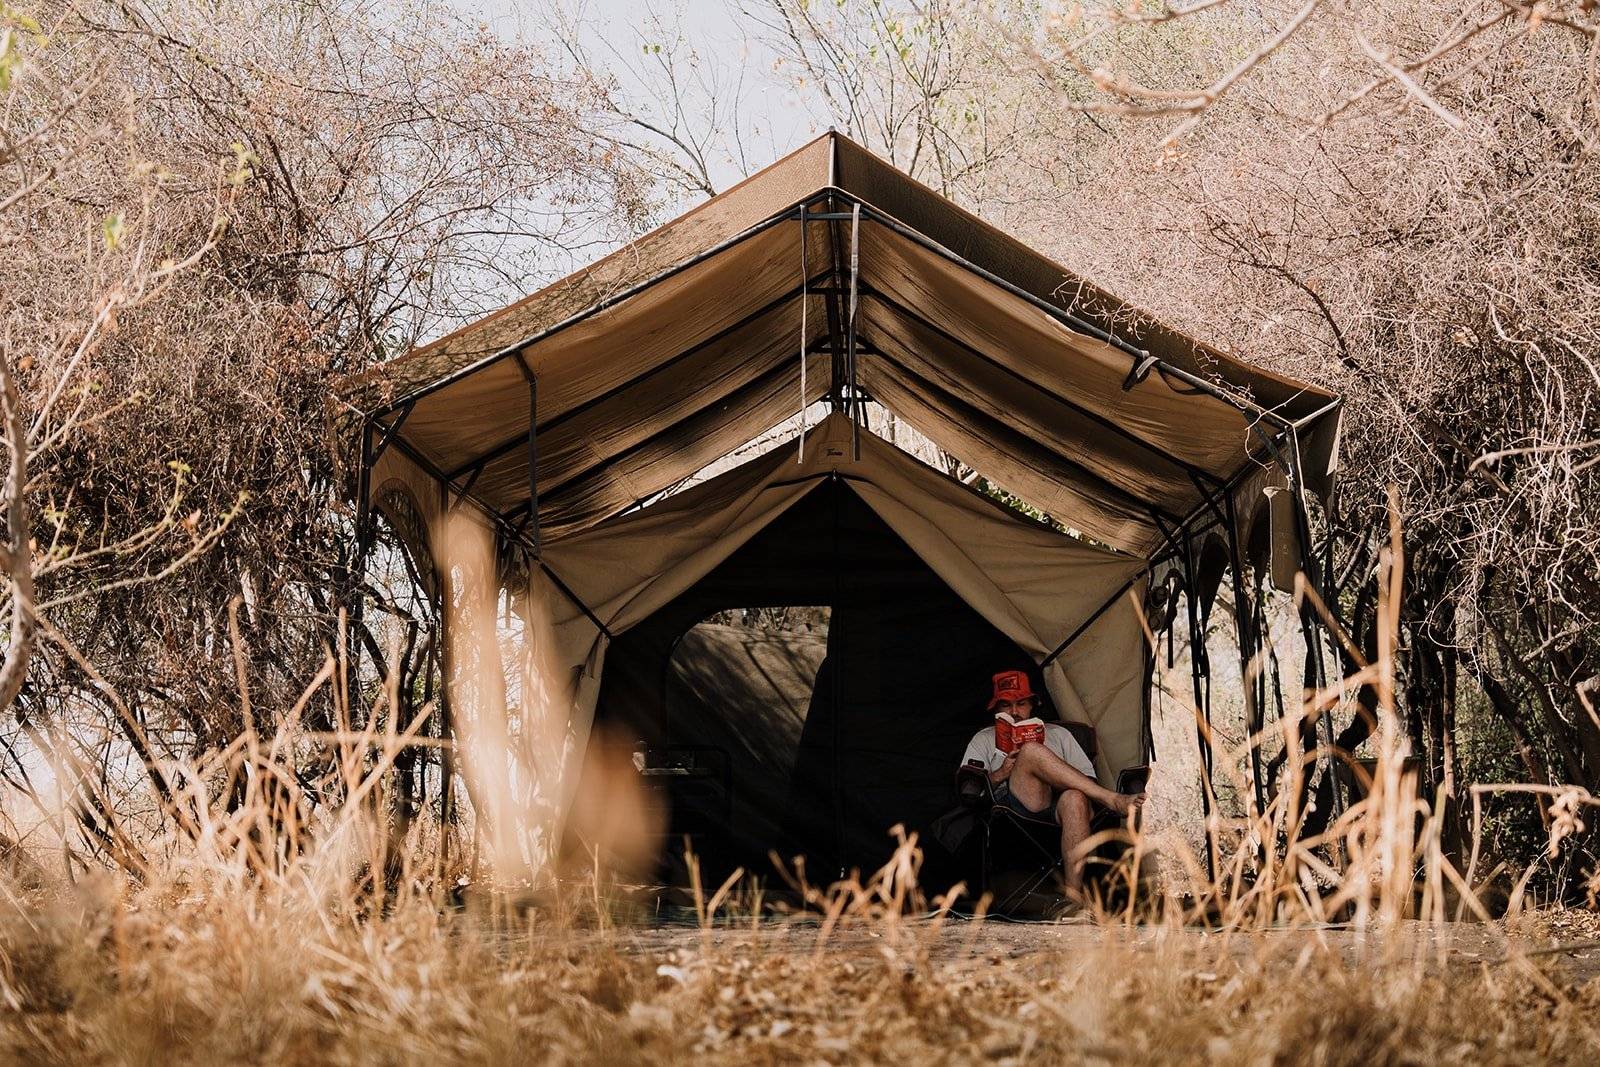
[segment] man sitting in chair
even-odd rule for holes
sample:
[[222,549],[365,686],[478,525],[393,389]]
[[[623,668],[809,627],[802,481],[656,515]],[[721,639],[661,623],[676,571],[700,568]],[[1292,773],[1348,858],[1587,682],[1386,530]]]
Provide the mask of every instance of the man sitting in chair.
[[[962,762],[982,766],[988,773],[996,803],[1005,805],[1027,817],[1059,823],[1067,895],[1076,896],[1082,887],[1086,851],[1082,847],[1090,832],[1091,800],[1125,817],[1144,804],[1145,794],[1120,794],[1098,784],[1092,762],[1067,728],[1057,723],[1044,724],[1044,742],[1026,742],[1010,755],[997,748],[994,724],[990,724],[971,738]],[[1039,702],[1024,671],[1007,670],[993,676],[993,692],[987,709],[992,716],[1004,712],[1017,722],[1032,716]]]

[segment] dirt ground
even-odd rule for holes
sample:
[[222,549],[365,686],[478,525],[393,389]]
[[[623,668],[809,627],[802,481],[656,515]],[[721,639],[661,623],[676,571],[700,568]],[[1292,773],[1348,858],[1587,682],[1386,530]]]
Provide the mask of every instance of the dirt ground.
[[[899,928],[904,940],[926,948],[929,963],[1051,962],[1066,954],[1084,954],[1108,948],[1169,955],[1175,949],[1198,958],[1227,954],[1241,959],[1277,956],[1307,948],[1326,950],[1350,964],[1381,955],[1388,963],[1412,960],[1443,968],[1504,964],[1517,958],[1536,959],[1555,965],[1576,985],[1600,977],[1600,917],[1583,913],[1555,913],[1509,931],[1499,924],[1453,923],[1435,926],[1410,921],[1381,943],[1377,937],[1349,926],[1303,927],[1242,932],[1175,931],[1149,926],[1099,926],[1085,922],[1022,922],[951,918],[936,927],[927,921],[909,920]],[[707,931],[679,924],[620,929],[607,934],[618,951],[631,955],[672,957],[702,951],[733,951],[755,958],[827,955],[877,957],[892,946],[896,933],[882,929],[844,928],[824,932],[821,921],[794,920],[751,927],[719,926]]]

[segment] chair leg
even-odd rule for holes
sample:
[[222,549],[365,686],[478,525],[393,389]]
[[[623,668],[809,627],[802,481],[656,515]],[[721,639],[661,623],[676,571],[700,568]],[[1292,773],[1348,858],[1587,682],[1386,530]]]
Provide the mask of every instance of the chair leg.
[[1057,872],[1057,865],[1052,864],[1035,872],[1030,879],[1019,886],[993,908],[997,913],[1005,913],[1012,907],[1034,893],[1038,888],[1049,880]]
[[981,834],[980,863],[978,896],[980,898],[989,891],[990,879],[990,844],[991,828],[986,822],[982,827]]

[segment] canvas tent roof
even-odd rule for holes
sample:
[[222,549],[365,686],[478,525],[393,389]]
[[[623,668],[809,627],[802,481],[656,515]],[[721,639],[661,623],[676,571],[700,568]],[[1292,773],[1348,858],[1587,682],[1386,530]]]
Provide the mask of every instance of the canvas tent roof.
[[445,338],[346,382],[340,392],[383,441],[509,527],[524,525],[536,490],[539,532],[553,545],[663,490],[824,396],[842,397],[845,379],[991,479],[1103,543],[1144,558],[1204,502],[1200,486],[1226,487],[1259,466],[1270,436],[1295,437],[1302,483],[1316,490],[1329,476],[1337,405],[1330,394],[1261,370],[1169,330],[947,201],[840,135],[830,133],[591,266]]

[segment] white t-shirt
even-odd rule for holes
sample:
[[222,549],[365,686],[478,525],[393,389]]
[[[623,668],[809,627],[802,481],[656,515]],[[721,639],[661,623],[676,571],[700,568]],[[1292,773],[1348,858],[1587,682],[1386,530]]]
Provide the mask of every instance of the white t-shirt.
[[[1065,762],[1091,778],[1096,778],[1094,766],[1069,730],[1058,723],[1045,723],[1045,745]],[[969,743],[962,759],[963,764],[980,759],[989,773],[999,769],[1006,755],[996,747],[994,729],[992,725],[977,732]]]

